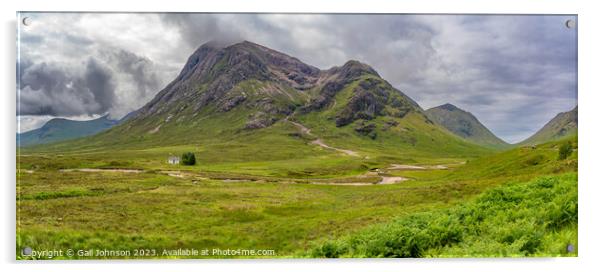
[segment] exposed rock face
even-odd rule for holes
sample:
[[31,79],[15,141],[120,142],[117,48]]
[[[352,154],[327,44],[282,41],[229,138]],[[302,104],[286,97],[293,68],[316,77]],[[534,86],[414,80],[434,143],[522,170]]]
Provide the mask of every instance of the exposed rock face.
[[250,116],[250,120],[245,124],[245,129],[253,129],[264,128],[269,126],[276,122],[278,119],[264,112],[259,111],[254,114]]
[[362,76],[371,74],[378,77],[378,73],[368,66],[357,61],[349,61],[341,67],[334,67],[321,73],[323,78],[326,78],[325,82],[321,87],[320,91],[316,97],[312,98],[309,104],[301,110],[304,112],[309,112],[315,110],[320,110],[331,104],[332,101],[335,95],[347,85]]
[[321,89],[317,97],[312,98],[310,102],[307,106],[303,107],[301,111],[304,113],[310,112],[316,110],[320,110],[324,108],[330,104],[336,93],[343,89],[344,85],[336,81],[329,81],[321,87]]
[[[417,104],[380,77],[377,72],[368,65],[355,61],[349,61],[342,66],[324,70],[308,65],[295,58],[259,45],[247,41],[221,48],[212,42],[201,46],[190,56],[179,75],[138,112],[131,122],[142,122],[149,126],[155,127],[161,123],[153,120],[154,116],[173,115],[178,122],[194,121],[199,112],[229,113],[241,108],[248,112],[244,128],[249,129],[265,128],[292,113],[299,107],[300,114],[325,110],[335,104],[335,98],[341,91],[351,89],[351,94],[333,118],[337,126],[345,126],[359,120],[371,120],[379,116],[387,115],[401,117],[411,110],[423,112]],[[189,116],[183,116],[187,112],[194,112]],[[298,97],[304,97],[305,101],[300,102]]]
[[[353,92],[354,94],[347,105],[337,116],[336,121],[336,126],[344,126],[358,119],[369,120],[376,118],[378,116],[389,115],[402,118],[411,110],[422,111],[412,101],[405,97],[399,92],[390,91],[394,89],[385,81],[379,78],[369,78],[360,81],[358,85]],[[386,106],[390,106],[390,111],[385,111]]]
[[376,129],[376,125],[372,123],[369,123],[362,121],[363,122],[359,122],[354,129],[357,132],[365,136],[369,136],[370,138],[375,139],[377,136],[377,134],[375,130]]
[[242,102],[246,100],[246,96],[242,95],[237,95],[239,96],[236,96],[229,98],[223,102],[219,108],[221,111],[225,112],[229,111],[233,108],[240,104]]
[[[279,83],[299,89],[305,89],[313,87],[320,74],[320,69],[304,64],[297,59],[259,45],[248,42],[243,42],[223,48],[218,47],[212,43],[204,44],[191,55],[178,76],[168,85],[150,102],[140,110],[139,116],[147,116],[168,111],[170,105],[185,102],[197,110],[225,97],[228,92],[240,82],[251,79],[262,81],[269,81]],[[237,96],[222,102],[221,111],[228,111],[237,106],[245,100],[244,96]]]

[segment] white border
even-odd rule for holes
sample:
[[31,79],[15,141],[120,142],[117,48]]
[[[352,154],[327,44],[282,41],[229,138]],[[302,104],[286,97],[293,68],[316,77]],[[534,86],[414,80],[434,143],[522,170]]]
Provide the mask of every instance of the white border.
[[[274,0],[239,0],[197,1],[173,0],[166,1],[148,0],[126,2],[122,0],[105,0],[96,2],[68,0],[27,0],[23,1],[3,1],[1,10],[2,18],[2,61],[0,72],[4,88],[1,92],[2,132],[1,149],[3,153],[1,167],[4,174],[2,196],[1,251],[0,255],[2,271],[101,271],[114,270],[143,271],[184,270],[227,271],[231,270],[244,271],[392,271],[505,271],[585,271],[599,267],[599,247],[601,243],[599,211],[602,178],[596,165],[600,160],[602,136],[600,132],[601,105],[600,64],[600,43],[601,10],[596,7],[596,1],[558,1],[516,0],[495,2],[463,0],[459,1],[441,0],[399,1],[395,4],[385,0],[356,1],[352,0],[309,0],[290,2]],[[578,14],[579,44],[579,138],[580,142],[579,191],[579,258],[537,259],[422,259],[396,260],[384,259],[352,260],[188,260],[166,261],[111,261],[31,262],[27,263],[14,261],[15,255],[15,135],[16,131],[15,102],[15,48],[16,14],[17,10],[24,11],[118,11],[239,12],[394,13],[537,13]]]

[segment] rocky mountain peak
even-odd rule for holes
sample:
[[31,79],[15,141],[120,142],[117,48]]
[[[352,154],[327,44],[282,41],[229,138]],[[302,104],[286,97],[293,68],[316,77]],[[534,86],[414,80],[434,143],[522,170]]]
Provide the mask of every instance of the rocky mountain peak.
[[162,116],[158,120],[166,119],[166,116],[181,116],[180,120],[193,120],[198,112],[205,108],[210,108],[221,114],[239,109],[250,111],[245,128],[260,128],[268,126],[292,113],[297,107],[301,107],[300,112],[322,111],[334,104],[336,94],[348,87],[351,95],[346,101],[340,101],[344,107],[337,112],[335,117],[337,126],[344,126],[359,120],[370,120],[387,115],[401,118],[411,111],[422,111],[416,103],[389,84],[370,66],[355,60],[348,61],[343,65],[323,71],[286,54],[248,41],[244,41],[225,46],[212,42],[201,45],[189,58],[178,77],[137,113],[134,119],[147,120],[156,120],[155,116]]
[[341,81],[349,82],[363,75],[373,75],[379,77],[381,76],[370,66],[366,64],[360,62],[356,60],[349,60],[342,66],[338,67],[334,67],[326,71],[327,74],[336,75],[339,79]]
[[460,110],[459,108],[452,104],[448,103],[441,105],[436,108],[438,108],[449,111],[455,111]]

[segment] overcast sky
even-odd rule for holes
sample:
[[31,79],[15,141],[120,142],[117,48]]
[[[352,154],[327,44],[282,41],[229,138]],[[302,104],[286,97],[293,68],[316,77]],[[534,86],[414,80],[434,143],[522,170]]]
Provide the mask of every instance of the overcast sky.
[[383,78],[416,101],[425,109],[447,103],[451,103],[472,113],[498,136],[511,143],[527,138],[560,112],[571,110],[577,103],[576,68],[576,30],[567,28],[564,23],[572,16],[356,15],[228,14],[46,14],[35,13],[20,15],[29,18],[29,26],[20,26],[19,72],[20,76],[18,103],[19,130],[23,132],[42,126],[49,118],[60,117],[82,120],[96,118],[108,113],[114,120],[142,106],[175,77],[190,54],[203,43],[213,40],[226,44],[248,40],[294,56],[311,65],[324,69],[344,64],[348,59],[355,59],[373,66]]

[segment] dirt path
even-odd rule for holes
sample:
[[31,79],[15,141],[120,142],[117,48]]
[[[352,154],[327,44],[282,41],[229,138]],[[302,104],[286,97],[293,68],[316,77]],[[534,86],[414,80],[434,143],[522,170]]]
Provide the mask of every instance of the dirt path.
[[347,183],[325,182],[313,182],[310,184],[321,185],[328,185],[347,186],[367,186],[376,185],[373,183],[363,183],[359,182],[355,183]]
[[382,180],[377,184],[393,184],[398,183],[403,181],[408,180],[408,178],[402,177],[382,177]]
[[329,146],[325,144],[322,140],[323,139],[317,139],[311,142],[313,144],[321,146],[321,147],[341,152],[347,155],[352,156],[358,157],[359,156],[356,152],[351,150],[341,149]]
[[381,185],[387,185],[394,184],[405,181],[410,179],[403,177],[386,177],[382,176],[380,181],[376,183],[358,182],[353,183],[337,182],[312,182],[311,184],[324,185],[328,185],[347,186],[360,186]]
[[[328,145],[324,143],[322,139],[318,138],[310,143],[320,146],[324,148],[325,148],[337,151],[345,154],[351,156],[359,157],[359,154],[356,152],[351,150],[336,148]],[[288,117],[284,119],[297,127],[301,132],[310,136],[316,136],[311,133],[311,129],[310,129],[299,123],[292,121],[288,120]]]
[[291,123],[297,127],[302,133],[313,136],[310,129],[306,127],[299,123],[292,121],[291,121],[287,119],[287,121]]
[[440,170],[448,169],[448,166],[444,165],[429,165],[425,166],[411,165],[393,164],[392,163],[388,169],[391,170],[427,170],[431,169]]
[[131,173],[140,173],[144,172],[143,170],[135,169],[102,169],[84,168],[80,168],[78,169],[61,169],[58,171],[65,172],[71,172],[75,171],[84,172],[112,172]]
[[[361,182],[336,182],[320,181],[310,182],[310,184],[323,185],[350,186],[361,186],[382,185],[395,184],[410,179],[403,177],[390,177],[380,176],[381,180],[377,183]],[[77,169],[60,169],[59,172],[72,172],[76,171],[81,172],[98,172],[141,173],[145,172],[144,170],[134,169],[104,169],[82,168]],[[209,178],[203,177],[191,173],[175,170],[164,170],[159,172],[172,177],[183,178],[194,178],[193,184],[194,182],[196,185],[197,179],[205,180]],[[245,179],[215,179],[227,183],[250,182],[254,182],[253,180]],[[374,176],[379,174],[371,171],[369,174],[362,174],[361,177]],[[304,182],[296,182],[283,182],[281,183],[304,184],[308,184]],[[328,149],[332,147],[324,146]],[[338,149],[333,148],[339,151],[344,152]]]
[[183,173],[180,171],[160,171],[161,173],[166,174],[169,176],[173,177],[184,178],[188,176],[188,175]]
[[392,164],[391,164],[389,168],[387,169],[392,170],[422,170],[426,169],[425,167],[412,165],[411,165]]

